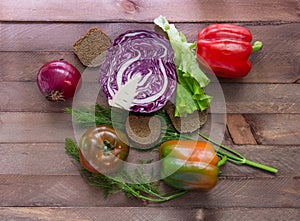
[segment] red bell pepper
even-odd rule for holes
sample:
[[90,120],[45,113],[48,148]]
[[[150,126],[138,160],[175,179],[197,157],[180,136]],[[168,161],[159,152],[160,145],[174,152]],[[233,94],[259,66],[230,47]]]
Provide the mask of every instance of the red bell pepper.
[[256,52],[262,48],[262,42],[259,41],[255,42],[253,46],[251,45],[252,37],[251,32],[246,28],[239,26],[228,24],[213,24],[199,32],[198,37],[196,53],[201,63],[207,64],[218,77],[231,78],[239,78],[243,77],[247,75],[251,69],[251,64],[249,58],[252,52]]

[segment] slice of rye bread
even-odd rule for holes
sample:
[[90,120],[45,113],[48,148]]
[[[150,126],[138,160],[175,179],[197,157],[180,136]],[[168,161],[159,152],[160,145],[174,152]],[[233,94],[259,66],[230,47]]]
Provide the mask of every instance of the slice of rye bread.
[[155,116],[150,116],[140,115],[130,114],[127,119],[125,124],[126,128],[126,132],[132,146],[138,149],[149,149],[154,147],[160,139],[161,135],[162,123],[159,117]]
[[100,29],[96,27],[94,27],[89,29],[87,33],[79,39],[73,44],[73,48],[74,52],[77,56],[83,65],[90,67],[96,67],[101,65],[104,59],[106,50],[108,49],[111,44],[111,39]]
[[190,114],[185,117],[176,117],[174,116],[175,110],[175,105],[169,102],[165,107],[166,111],[170,118],[173,125],[178,132],[183,133],[191,133],[199,129],[205,124],[207,120],[208,112],[207,110],[200,112],[202,111],[196,111],[191,114]]

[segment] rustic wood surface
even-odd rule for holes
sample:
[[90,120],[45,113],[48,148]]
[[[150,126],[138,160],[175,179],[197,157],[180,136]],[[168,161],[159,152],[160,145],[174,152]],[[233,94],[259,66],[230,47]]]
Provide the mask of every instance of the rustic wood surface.
[[[0,65],[1,69],[0,82],[0,221],[47,220],[210,220],[299,220],[300,214],[300,56],[300,0],[268,0],[264,1],[252,0],[245,1],[235,0],[183,0],[117,0],[113,1],[99,0],[72,1],[56,0],[27,1],[23,0],[12,1],[3,0],[0,3]],[[64,152],[64,141],[65,137],[74,137],[71,116],[63,113],[63,108],[72,106],[72,100],[61,104],[47,102],[37,89],[35,80],[38,69],[45,63],[52,60],[63,58],[73,64],[82,72],[97,72],[96,68],[87,70],[79,61],[72,51],[72,44],[91,27],[100,27],[113,39],[124,31],[134,29],[148,29],[162,33],[151,21],[160,14],[164,15],[172,22],[176,22],[176,27],[186,35],[189,41],[196,40],[198,31],[212,23],[231,23],[241,25],[250,29],[255,39],[263,41],[264,45],[263,50],[250,57],[253,67],[249,75],[242,79],[220,79],[226,103],[226,113],[217,113],[226,117],[227,123],[223,142],[245,155],[248,159],[278,168],[278,174],[274,175],[248,167],[226,164],[222,169],[222,174],[216,187],[209,192],[199,191],[191,192],[177,199],[165,203],[157,204],[128,199],[122,194],[116,194],[104,199],[102,191],[87,184],[80,175],[76,164]],[[134,150],[128,161],[133,162],[145,154]],[[94,77],[88,78],[89,90],[97,88]],[[157,158],[157,153],[153,150],[146,157]],[[209,132],[210,119],[202,131]]]

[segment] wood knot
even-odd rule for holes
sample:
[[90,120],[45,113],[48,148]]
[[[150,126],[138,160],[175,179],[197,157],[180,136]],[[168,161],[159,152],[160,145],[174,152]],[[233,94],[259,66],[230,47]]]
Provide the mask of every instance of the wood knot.
[[140,1],[138,0],[119,0],[117,4],[118,4],[118,6],[122,8],[126,13],[133,14],[137,11],[139,10],[140,6]]

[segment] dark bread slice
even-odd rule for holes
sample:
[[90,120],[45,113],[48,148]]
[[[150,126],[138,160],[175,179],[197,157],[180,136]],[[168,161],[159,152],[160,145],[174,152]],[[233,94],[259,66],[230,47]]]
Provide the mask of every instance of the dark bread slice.
[[170,118],[173,125],[178,132],[183,133],[191,133],[199,129],[205,124],[207,120],[208,112],[207,110],[200,112],[202,111],[196,111],[191,114],[190,114],[185,117],[176,117],[174,116],[175,110],[175,105],[169,102],[166,106],[166,111]]
[[105,54],[106,50],[110,47],[111,43],[111,39],[100,29],[96,27],[94,27],[89,29],[87,33],[79,39],[73,44],[73,48],[74,52],[77,56],[83,65],[90,67],[96,67],[101,65],[105,56]]
[[156,143],[160,140],[161,136],[162,123],[159,117],[155,116],[149,116],[130,114],[127,119],[126,122],[126,132],[132,146],[138,149],[149,149],[154,147]]

